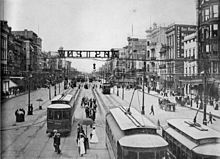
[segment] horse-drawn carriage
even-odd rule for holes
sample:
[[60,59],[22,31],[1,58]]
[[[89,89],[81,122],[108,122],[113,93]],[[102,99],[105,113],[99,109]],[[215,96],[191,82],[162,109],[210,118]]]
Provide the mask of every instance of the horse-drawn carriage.
[[173,103],[167,99],[163,98],[159,98],[158,101],[160,108],[166,111],[171,111],[175,112],[176,108],[176,104],[174,103]]

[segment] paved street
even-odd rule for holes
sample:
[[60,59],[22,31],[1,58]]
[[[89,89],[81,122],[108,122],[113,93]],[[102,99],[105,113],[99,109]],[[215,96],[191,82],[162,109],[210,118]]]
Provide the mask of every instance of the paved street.
[[[23,103],[22,96],[15,97],[5,103],[4,108],[5,113],[9,113],[4,115],[4,117],[8,116],[4,126],[1,131],[2,137],[1,158],[11,158],[9,159],[17,158],[26,159],[37,158],[75,158],[73,159],[81,158],[98,159],[96,158],[109,159],[107,150],[105,146],[105,136],[104,129],[105,127],[103,117],[103,112],[100,113],[100,109],[97,110],[96,121],[96,132],[99,139],[99,144],[90,144],[90,148],[87,153],[84,157],[80,157],[78,151],[78,147],[76,141],[76,136],[77,132],[76,127],[78,123],[85,118],[85,113],[84,108],[80,108],[81,98],[84,96],[93,97],[91,89],[86,90],[82,87],[78,102],[76,104],[77,107],[75,111],[74,122],[72,128],[71,134],[69,136],[61,138],[61,146],[62,154],[58,155],[58,154],[54,152],[53,139],[46,134],[46,126],[47,128],[46,119],[46,107],[51,102],[45,101],[42,105],[44,110],[39,110],[37,104],[34,110],[34,114],[32,115],[25,116],[26,120],[24,121],[26,122],[16,123],[10,112],[17,107],[12,107],[15,105],[8,105],[14,102],[20,105]],[[45,89],[40,89],[32,93],[32,99],[35,100],[34,97],[41,97],[46,100],[47,98]],[[84,129],[88,136],[91,132],[92,129],[88,126],[83,126]],[[74,88],[71,94],[74,94],[78,88]],[[24,97],[27,95],[23,95],[23,99]]]
[[[160,122],[161,126],[163,126],[167,124],[166,120],[174,118],[188,118],[192,120],[192,122],[196,114],[196,110],[188,107],[184,107],[177,105],[176,110],[175,112],[171,112],[160,109],[158,102],[158,97],[162,97],[155,92],[151,91],[150,94],[145,94],[145,115],[149,118],[156,124],[158,124],[158,119]],[[121,103],[126,105],[128,106],[130,102],[133,91],[133,89],[125,89],[124,95],[126,100],[122,100],[122,89],[119,90],[119,96],[116,95],[117,90],[115,87],[114,94],[111,95],[116,99],[120,98]],[[132,107],[136,107],[140,112],[142,108],[142,92],[138,91],[135,91],[135,92],[132,103]],[[214,117],[216,121],[213,121],[213,124],[208,124],[208,126],[220,132],[220,119],[215,117]],[[209,105],[207,109],[207,112],[212,111],[212,113],[214,113],[220,117],[220,110],[216,111]],[[197,116],[197,122],[201,124],[202,124],[203,118],[203,112],[199,112]],[[152,104],[154,105],[154,109],[155,115],[149,115],[151,106]],[[206,118],[209,119],[208,113],[206,117]],[[196,106],[194,103],[194,108],[196,108]],[[112,92],[113,94],[113,90],[112,88]]]

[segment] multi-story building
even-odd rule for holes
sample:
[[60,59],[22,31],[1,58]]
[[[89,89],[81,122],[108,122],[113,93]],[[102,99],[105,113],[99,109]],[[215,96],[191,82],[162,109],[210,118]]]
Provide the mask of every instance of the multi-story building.
[[26,29],[23,31],[12,31],[12,34],[16,36],[17,36],[24,41],[24,47],[26,54],[26,69],[30,69],[29,68],[32,70],[37,71],[39,70],[39,62],[38,60],[41,53],[42,41],[35,32],[31,31],[29,31]]
[[[1,47],[0,46],[1,50],[0,50],[1,52],[1,77],[8,75],[8,39],[10,32],[11,28],[8,25],[7,21],[0,21],[1,25],[0,23],[0,29]],[[9,91],[9,80],[7,79],[3,79],[2,77],[1,82],[1,93],[4,93]]]
[[142,79],[143,73],[144,61],[142,60],[146,59],[146,39],[141,39],[132,37],[128,37],[127,39],[128,43],[128,58],[132,60],[127,61],[129,69],[129,72],[126,74],[130,74],[131,77],[135,77],[140,84]]
[[206,78],[206,84],[204,83],[205,86],[207,84],[206,90],[203,90],[211,96],[217,99],[219,98],[220,94],[220,22],[220,1],[218,0],[197,0],[197,14],[198,36],[198,48],[199,62],[200,60],[199,67],[199,72],[203,72],[205,74],[203,74]]
[[165,46],[166,42],[166,34],[165,34],[167,27],[163,27],[159,26],[155,23],[153,25],[153,29],[151,26],[150,29],[146,31],[147,35],[147,39],[148,43],[147,48],[147,59],[150,60],[146,62],[147,70],[147,75],[149,83],[154,89],[160,89],[164,87],[165,75],[166,74],[165,69],[167,67],[161,67],[165,62],[163,58],[163,54],[161,53],[161,49]]
[[183,91],[183,88],[181,83],[179,80],[180,77],[183,76],[184,72],[184,44],[183,40],[185,36],[194,33],[196,30],[196,26],[194,25],[177,24],[173,24],[169,26],[168,27],[166,32],[167,44],[167,49],[166,51],[168,63],[167,61],[166,65],[166,73],[167,71],[166,81],[167,87],[173,90],[182,91]]
[[186,96],[197,95],[198,93],[198,89],[197,89],[201,83],[201,77],[199,81],[198,79],[199,75],[198,68],[198,57],[197,44],[197,40],[196,33],[194,33],[184,37],[184,76],[180,78],[180,82],[181,81],[184,88],[184,93]]

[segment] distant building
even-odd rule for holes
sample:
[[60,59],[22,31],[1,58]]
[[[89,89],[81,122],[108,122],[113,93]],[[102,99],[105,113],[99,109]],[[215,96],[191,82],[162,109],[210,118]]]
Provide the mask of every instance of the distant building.
[[166,63],[166,70],[167,74],[166,79],[167,88],[174,90],[177,90],[183,92],[183,88],[181,82],[179,81],[179,77],[184,75],[184,43],[183,41],[184,37],[195,32],[196,32],[196,27],[195,25],[177,24],[170,24],[172,25],[168,26],[166,33],[167,42],[166,46],[167,46],[166,52],[167,56],[167,60],[170,61]]
[[130,74],[130,77],[136,78],[139,83],[140,83],[142,79],[143,73],[144,62],[141,60],[146,59],[146,39],[141,39],[133,37],[129,37],[127,38],[128,44],[128,58],[132,60],[128,61],[127,62],[129,70],[128,74]]
[[24,41],[24,49],[26,53],[26,69],[30,68],[30,69],[35,71],[39,70],[39,57],[41,53],[42,47],[42,41],[40,37],[38,37],[38,35],[34,32],[26,29],[23,31],[12,31],[12,33],[13,35],[18,37]]
[[146,31],[147,35],[147,55],[147,60],[153,60],[151,61],[147,61],[146,64],[147,69],[146,70],[148,80],[150,85],[155,89],[159,89],[164,88],[165,84],[166,70],[166,68],[167,67],[162,67],[163,64],[165,66],[165,61],[161,61],[161,60],[165,60],[167,58],[163,58],[163,52],[161,52],[164,47],[166,44],[166,34],[165,34],[167,27],[163,27],[159,26],[155,23],[153,25],[153,29],[151,26],[150,29]]
[[[1,53],[1,77],[4,76],[8,75],[9,74],[8,69],[8,41],[11,28],[8,25],[7,21],[0,21],[1,25],[0,23],[0,34],[1,42],[0,46],[1,45],[0,49]],[[2,93],[5,92],[9,91],[9,80],[3,79],[1,81],[1,86],[2,90],[1,88]]]

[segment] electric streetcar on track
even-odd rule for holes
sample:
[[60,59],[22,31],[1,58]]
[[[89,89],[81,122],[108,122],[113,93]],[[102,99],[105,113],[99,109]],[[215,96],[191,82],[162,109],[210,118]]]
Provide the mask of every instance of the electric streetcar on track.
[[102,88],[102,93],[105,94],[110,94],[111,84],[109,83],[103,83]]
[[47,107],[47,128],[46,133],[53,133],[54,128],[55,129],[59,131],[59,132],[63,134],[67,134],[71,132],[72,120],[75,107],[74,100],[75,102],[74,96],[70,94],[65,94],[67,95],[62,94],[64,95],[59,95],[55,97],[51,100],[51,104]]
[[169,144],[169,151],[171,157],[172,155],[172,158],[179,159],[220,159],[220,133],[204,125],[201,125],[197,123],[192,122],[191,119],[171,119],[167,121],[168,123],[168,127],[164,128],[162,134],[164,138]]
[[113,108],[109,110],[109,111],[106,115],[106,145],[109,151],[110,157],[116,159],[163,159],[167,158],[168,142],[156,133],[157,128],[152,122],[142,115],[135,109],[131,107],[129,112],[123,107],[116,107],[118,108]]

